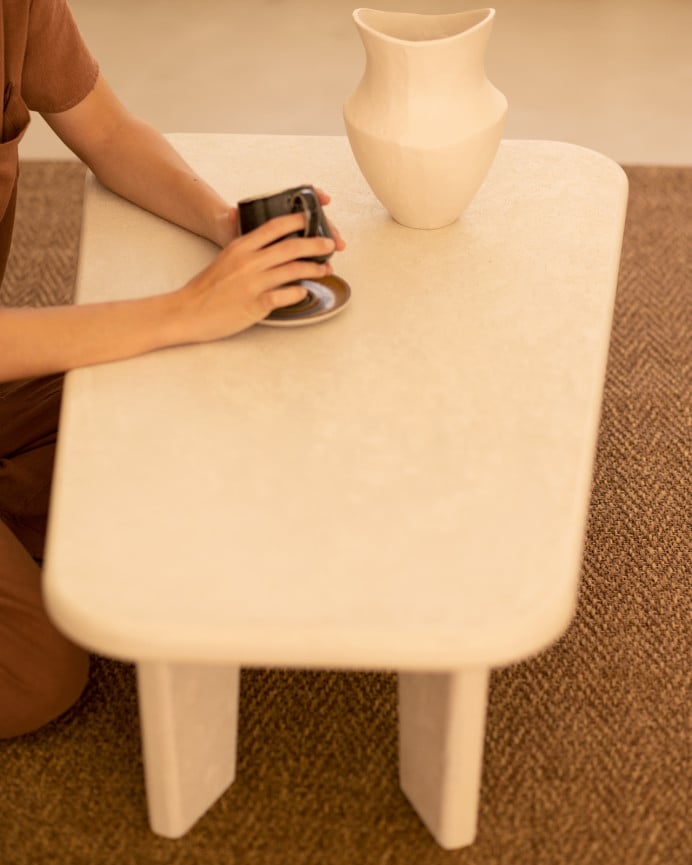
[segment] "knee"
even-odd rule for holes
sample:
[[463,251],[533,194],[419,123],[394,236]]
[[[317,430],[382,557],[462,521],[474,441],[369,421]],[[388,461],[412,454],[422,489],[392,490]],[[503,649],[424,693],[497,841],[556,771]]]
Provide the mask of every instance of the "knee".
[[6,669],[4,663],[0,673],[1,706],[0,717],[0,737],[5,739],[19,736],[38,730],[67,711],[77,702],[87,683],[89,666],[89,656],[85,651],[61,637],[54,636],[49,646],[41,647],[37,653],[30,653],[36,663],[27,663],[30,659],[26,658],[19,669]]
[[88,654],[69,641],[55,626],[48,616],[43,603],[40,571],[36,563],[15,536],[0,518],[0,738],[8,738],[34,731],[60,715],[74,704],[84,689],[88,673]]

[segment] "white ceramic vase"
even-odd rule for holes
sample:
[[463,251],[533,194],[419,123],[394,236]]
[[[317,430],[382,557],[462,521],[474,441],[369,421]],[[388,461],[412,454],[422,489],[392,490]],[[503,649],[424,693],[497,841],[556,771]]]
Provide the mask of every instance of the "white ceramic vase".
[[396,221],[411,228],[436,229],[456,221],[481,186],[495,156],[504,129],[508,100],[488,80],[485,73],[485,55],[495,13],[493,8],[442,15],[397,13],[360,8],[352,13],[366,52],[366,67],[360,83],[344,105],[344,122],[354,157],[375,195]]

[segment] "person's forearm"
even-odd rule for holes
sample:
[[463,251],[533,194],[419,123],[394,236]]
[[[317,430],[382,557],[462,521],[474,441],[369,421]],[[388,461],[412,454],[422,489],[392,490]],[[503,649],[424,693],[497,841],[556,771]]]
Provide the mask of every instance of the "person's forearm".
[[44,114],[44,118],[58,135],[90,168],[105,185],[123,197],[150,211],[214,242],[223,247],[228,244],[235,234],[235,225],[229,217],[230,207],[219,194],[200,178],[159,132],[133,116],[119,101],[105,80],[100,75],[93,89],[80,103],[67,111],[55,114]]
[[92,159],[90,167],[101,182],[116,193],[138,205],[222,246],[230,242],[229,206],[206,182],[199,178],[163,136],[145,123],[132,119],[128,123],[126,132],[103,143],[96,157]]
[[183,341],[179,325],[184,316],[180,293],[173,293],[154,297],[90,305],[35,308],[0,309],[0,382],[41,376],[99,363],[131,357]]
[[335,242],[329,238],[296,236],[306,221],[301,212],[275,218],[230,243],[202,270],[181,287],[157,296],[86,305],[39,308],[0,308],[0,381],[40,376],[131,357],[169,346],[204,342],[224,338],[252,326],[277,308],[301,302],[307,292],[300,282],[321,278],[332,273],[331,264],[318,261],[335,251]]

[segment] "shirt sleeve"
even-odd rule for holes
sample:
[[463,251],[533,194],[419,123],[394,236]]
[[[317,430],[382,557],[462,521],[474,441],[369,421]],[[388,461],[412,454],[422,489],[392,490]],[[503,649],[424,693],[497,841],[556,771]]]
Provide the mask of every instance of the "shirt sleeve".
[[77,104],[94,88],[99,72],[98,65],[83,41],[66,0],[31,0],[26,50],[22,78],[22,98],[30,109],[40,112],[55,113],[67,110]]

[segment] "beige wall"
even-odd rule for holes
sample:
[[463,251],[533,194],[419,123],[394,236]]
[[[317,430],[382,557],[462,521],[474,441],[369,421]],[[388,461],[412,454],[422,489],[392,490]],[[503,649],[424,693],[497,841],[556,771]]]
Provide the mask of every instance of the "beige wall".
[[[112,85],[130,108],[163,131],[242,131],[288,133],[342,134],[341,103],[357,82],[363,66],[362,48],[350,16],[356,0],[74,0],[70,0],[76,19]],[[692,164],[692,0],[494,0],[498,13],[488,58],[488,76],[507,95],[510,104],[507,137],[565,139],[599,150],[623,163]],[[67,154],[38,117],[26,137],[22,153],[25,158],[51,158]],[[480,7],[482,3],[456,0],[377,0],[372,7],[402,11],[454,11]]]

